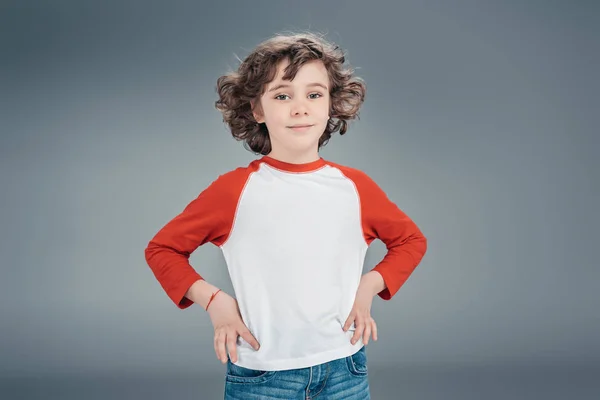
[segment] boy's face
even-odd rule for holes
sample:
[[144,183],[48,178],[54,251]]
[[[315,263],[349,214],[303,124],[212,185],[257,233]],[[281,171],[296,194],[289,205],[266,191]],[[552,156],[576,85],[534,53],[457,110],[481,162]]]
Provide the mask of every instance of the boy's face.
[[276,75],[273,81],[267,84],[265,92],[261,97],[254,114],[257,122],[266,124],[268,129],[272,148],[271,156],[300,162],[304,160],[313,161],[318,155],[318,145],[319,139],[324,131],[329,118],[330,101],[329,90],[329,77],[326,69],[322,62],[318,60],[308,62],[299,69],[293,81],[283,81],[284,69],[290,62],[286,60],[281,62],[278,66]]

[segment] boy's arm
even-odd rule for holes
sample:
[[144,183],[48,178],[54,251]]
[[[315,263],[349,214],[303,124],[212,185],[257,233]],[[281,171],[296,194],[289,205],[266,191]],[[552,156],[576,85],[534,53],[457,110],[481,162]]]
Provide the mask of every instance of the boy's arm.
[[[360,196],[363,231],[366,242],[370,244],[374,239],[380,239],[386,246],[387,252],[383,259],[368,273],[362,278],[376,289],[383,289],[376,292],[381,299],[390,300],[405,282],[421,261],[427,249],[427,240],[416,224],[388,198],[384,191],[371,179],[365,174],[358,171],[345,171],[355,183]],[[376,273],[380,274],[382,278],[376,277]]]
[[381,275],[385,284],[385,289],[377,293],[383,300],[390,300],[407,280],[422,259],[427,249],[427,240],[415,223],[401,210],[393,203],[389,201],[383,192],[376,192],[370,195],[380,195],[379,204],[372,207],[365,217],[365,234],[369,241],[378,238],[386,245],[387,252],[384,258],[372,269]]
[[218,291],[218,288],[204,280],[205,279],[201,279],[194,282],[190,287],[185,294],[185,298],[190,300],[192,302],[200,305],[204,309],[206,309],[211,296]]
[[167,223],[150,241],[145,250],[145,258],[154,275],[171,300],[181,309],[185,309],[195,303],[205,307],[211,295],[215,292],[217,288],[204,281],[202,277],[189,263],[189,257],[198,247],[208,242],[218,245],[223,243],[229,233],[237,199],[231,196],[231,182],[223,182],[219,178],[207,188],[178,215]]

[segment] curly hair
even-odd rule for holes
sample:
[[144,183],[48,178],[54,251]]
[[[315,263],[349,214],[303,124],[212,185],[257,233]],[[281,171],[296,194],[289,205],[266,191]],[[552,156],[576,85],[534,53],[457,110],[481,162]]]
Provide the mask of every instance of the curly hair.
[[302,65],[313,60],[322,61],[328,73],[330,84],[330,119],[319,141],[319,149],[326,144],[334,132],[344,135],[348,128],[348,121],[359,118],[359,110],[365,99],[366,85],[362,79],[353,75],[355,71],[349,66],[343,64],[347,61],[344,52],[335,44],[314,33],[294,33],[290,34],[279,34],[259,44],[241,63],[238,70],[218,78],[216,89],[219,97],[214,106],[223,114],[223,122],[228,125],[234,138],[239,141],[244,141],[244,146],[256,154],[268,155],[271,151],[271,144],[266,124],[257,122],[254,117],[252,104],[257,101],[264,92],[267,84],[275,78],[279,61],[290,60],[282,80],[292,80]]

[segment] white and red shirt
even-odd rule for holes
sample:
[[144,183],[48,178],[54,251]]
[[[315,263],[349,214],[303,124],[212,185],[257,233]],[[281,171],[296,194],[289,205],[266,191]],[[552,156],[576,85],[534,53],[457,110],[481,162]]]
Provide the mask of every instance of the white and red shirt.
[[248,165],[221,175],[152,238],[145,251],[147,263],[170,299],[182,310],[193,303],[184,296],[190,286],[202,277],[189,263],[190,254],[200,246],[209,242],[221,248],[225,259],[243,321],[260,344],[258,352],[240,337],[237,347],[239,366],[261,370],[282,370],[308,367],[351,355],[363,346],[362,339],[352,346],[353,329],[343,333],[342,328],[351,310],[362,274],[364,260],[369,244],[378,238],[387,246],[387,254],[373,269],[381,274],[387,288],[378,294],[384,300],[391,299],[420,262],[426,251],[427,240],[413,221],[390,200],[378,185],[363,172],[321,159],[307,164],[289,164],[264,155]]

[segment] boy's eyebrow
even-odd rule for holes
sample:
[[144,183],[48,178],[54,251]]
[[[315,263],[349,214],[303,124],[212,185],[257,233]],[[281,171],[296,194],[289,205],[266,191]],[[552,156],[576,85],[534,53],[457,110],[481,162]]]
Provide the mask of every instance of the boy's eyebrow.
[[[275,86],[268,90],[268,92],[272,92],[278,90],[282,88],[288,88],[292,85],[282,83],[282,84],[275,85]],[[320,87],[326,90],[328,90],[327,86],[321,83],[315,82],[316,83],[312,83],[305,85],[308,87]]]

